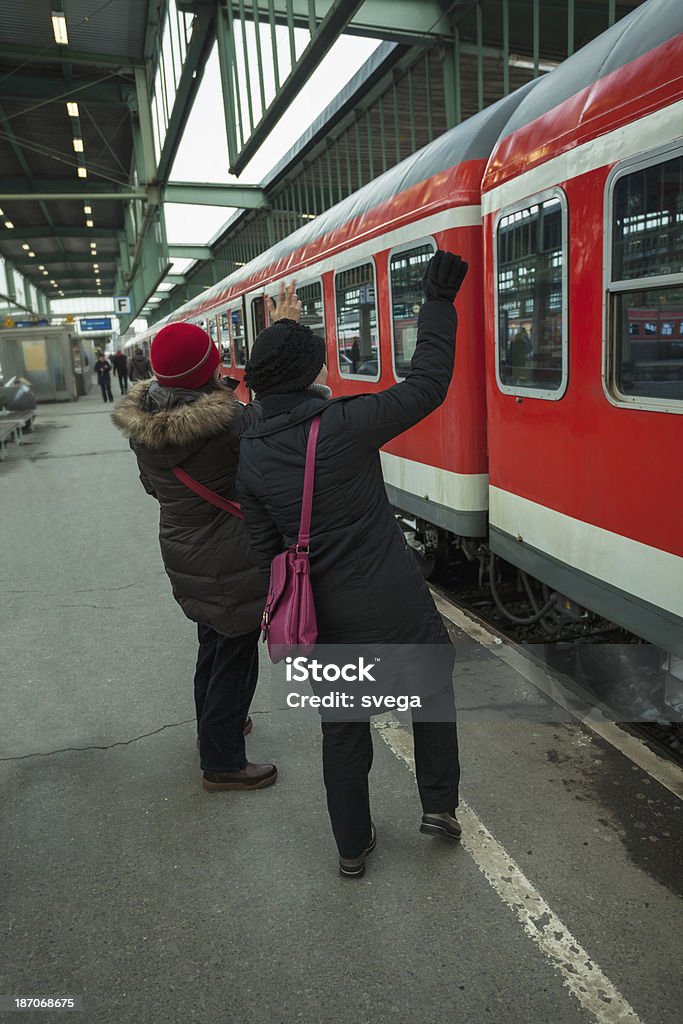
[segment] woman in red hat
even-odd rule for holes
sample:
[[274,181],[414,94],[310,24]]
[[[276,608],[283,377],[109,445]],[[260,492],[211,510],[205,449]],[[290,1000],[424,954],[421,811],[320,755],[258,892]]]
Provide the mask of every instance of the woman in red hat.
[[[244,735],[252,729],[248,711],[257,682],[259,625],[265,597],[265,582],[252,559],[243,520],[208,501],[192,488],[197,483],[227,501],[235,501],[235,481],[241,433],[259,416],[255,406],[241,404],[220,376],[220,353],[206,332],[195,325],[177,322],[161,329],[151,344],[151,363],[155,378],[138,382],[117,405],[112,420],[128,439],[137,459],[143,486],[160,504],[159,539],[163,561],[176,599],[187,617],[197,622],[199,646],[194,686],[203,787],[210,790],[248,790],[264,788],[276,782],[277,768],[271,763],[250,763],[246,757]],[[300,317],[300,304],[292,286],[281,295],[271,319]],[[181,480],[174,474],[178,469],[188,475]]]

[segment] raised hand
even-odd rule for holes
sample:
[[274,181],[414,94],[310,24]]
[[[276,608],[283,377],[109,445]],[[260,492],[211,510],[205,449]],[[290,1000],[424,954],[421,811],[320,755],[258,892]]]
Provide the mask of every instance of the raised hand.
[[272,323],[280,319],[287,318],[299,322],[301,317],[302,304],[296,293],[296,281],[294,280],[288,285],[282,283],[276,304],[272,297],[267,297],[267,305],[270,322]]
[[438,250],[427,264],[422,283],[425,300],[441,300],[453,303],[468,270],[468,264],[459,256],[444,250]]

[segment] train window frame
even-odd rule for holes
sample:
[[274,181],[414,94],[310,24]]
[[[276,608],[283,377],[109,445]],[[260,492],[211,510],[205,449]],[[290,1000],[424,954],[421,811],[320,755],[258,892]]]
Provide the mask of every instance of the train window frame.
[[[493,242],[494,334],[494,357],[496,384],[502,394],[545,401],[559,401],[565,396],[569,383],[569,210],[567,193],[559,186],[552,186],[500,209],[495,218],[492,235]],[[562,374],[558,389],[546,390],[521,385],[503,384],[500,372],[500,332],[498,270],[498,228],[503,218],[534,205],[545,202],[554,198],[559,199],[561,211],[562,248],[562,299],[561,308],[562,342],[561,350],[562,360]]]
[[[217,309],[216,316],[218,321],[220,350],[221,354],[221,365],[226,365],[232,368],[234,364],[234,358],[232,342],[232,334],[231,319],[229,315],[230,311],[227,306]],[[224,316],[228,325],[227,330],[227,347],[223,338],[223,320]],[[229,363],[223,362],[223,351],[226,346],[229,354]]]
[[669,287],[683,287],[683,272],[617,280],[612,278],[614,231],[613,215],[615,189],[620,179],[638,170],[648,168],[683,155],[683,144],[678,140],[651,149],[620,161],[612,167],[605,181],[604,194],[604,204],[602,318],[602,358],[601,375],[603,392],[609,403],[617,408],[683,415],[683,400],[651,397],[641,395],[629,396],[618,390],[616,382],[616,299],[624,292],[655,289],[665,285]]
[[242,321],[245,332],[245,362],[238,362],[238,347],[234,338],[234,330],[232,326],[232,317],[230,317],[230,341],[232,345],[232,365],[235,370],[244,370],[248,364],[250,352],[247,312],[245,305],[245,296],[241,295],[239,299],[234,299],[226,305],[225,310],[230,313],[239,308],[242,312]]
[[[396,353],[394,327],[393,302],[393,286],[391,270],[391,261],[394,256],[428,244],[433,246],[433,255],[438,249],[438,245],[434,236],[427,235],[405,243],[401,243],[390,249],[387,255],[387,272],[389,288],[390,308],[390,327],[392,362],[392,371],[395,381],[400,382],[407,379],[403,376],[398,375],[396,365]],[[424,300],[422,295],[421,305]]]
[[[379,323],[380,319],[380,310],[377,289],[377,253],[373,252],[364,257],[335,269],[333,277],[335,343],[337,370],[341,381],[351,380],[376,383],[380,381],[382,372],[381,343]],[[373,267],[373,279],[375,295],[375,304],[377,319],[377,353],[378,371],[376,376],[372,376],[360,374],[342,373],[339,357],[340,353],[338,331],[339,325],[336,281],[338,275],[353,269],[369,264]]]

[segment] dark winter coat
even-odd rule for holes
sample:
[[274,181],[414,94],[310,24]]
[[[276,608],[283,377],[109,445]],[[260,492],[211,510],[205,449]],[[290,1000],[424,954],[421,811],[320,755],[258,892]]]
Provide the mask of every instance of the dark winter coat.
[[139,381],[151,378],[153,375],[151,364],[147,356],[143,355],[135,355],[129,360],[128,371],[128,375],[131,381]]
[[164,388],[156,380],[137,383],[117,404],[112,421],[128,438],[137,458],[142,484],[160,503],[159,539],[163,561],[176,598],[187,617],[229,636],[239,636],[258,628],[267,587],[252,558],[243,521],[205,501],[174,476],[170,468],[178,465],[196,480],[225,497],[235,500],[235,478],[241,432],[259,414],[253,406],[243,406],[228,387],[210,385],[194,390]]
[[108,379],[111,371],[111,365],[105,357],[104,359],[98,359],[93,366],[97,376],[98,385],[103,379]]
[[123,376],[125,378],[128,374],[128,362],[125,355],[121,354],[113,355],[112,362],[113,369],[119,378]]
[[311,572],[320,643],[449,644],[449,638],[418,565],[391,510],[384,486],[379,453],[381,446],[428,415],[445,400],[454,365],[456,318],[452,303],[431,300],[423,305],[419,314],[417,344],[407,379],[383,392],[326,400],[310,390],[291,395],[276,395],[262,398],[262,418],[248,428],[241,441],[238,489],[254,554],[265,571],[276,554],[296,540],[300,516],[306,443],[312,416],[322,413],[317,452],[310,552]]

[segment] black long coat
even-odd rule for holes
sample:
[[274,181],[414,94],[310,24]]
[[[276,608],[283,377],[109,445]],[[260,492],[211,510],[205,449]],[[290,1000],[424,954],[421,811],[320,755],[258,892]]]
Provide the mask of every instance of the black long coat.
[[172,475],[171,467],[179,466],[205,486],[234,501],[240,433],[258,414],[253,406],[242,406],[228,387],[211,385],[195,390],[166,388],[151,380],[137,383],[117,404],[112,419],[127,437],[137,458],[142,484],[160,503],[159,541],[164,565],[172,585],[174,595],[187,617],[229,636],[240,636],[259,627],[266,591],[266,583],[252,558],[243,521],[205,501]]
[[455,351],[456,317],[453,305],[444,301],[424,302],[419,315],[417,344],[407,379],[381,392],[328,401],[311,391],[262,398],[262,418],[251,425],[241,437],[238,488],[252,549],[265,572],[276,554],[296,541],[300,516],[306,443],[312,416],[322,413],[317,452],[310,553],[311,573],[320,643],[442,644],[451,642],[418,565],[391,510],[384,487],[379,452],[381,446],[428,415],[444,401],[452,375]]

